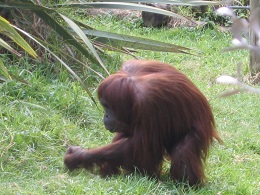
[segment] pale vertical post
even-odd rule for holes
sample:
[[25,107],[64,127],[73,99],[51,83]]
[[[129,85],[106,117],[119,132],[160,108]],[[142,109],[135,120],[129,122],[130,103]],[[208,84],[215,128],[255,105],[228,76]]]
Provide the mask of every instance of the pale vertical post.
[[[253,75],[259,72],[260,72],[260,56],[255,54],[255,52],[251,51],[250,54],[250,71],[251,75]],[[250,0],[250,13],[252,14],[255,9],[259,7],[260,7],[260,0]],[[251,29],[250,32],[249,37],[250,45],[256,45],[257,38],[254,32],[253,33]]]

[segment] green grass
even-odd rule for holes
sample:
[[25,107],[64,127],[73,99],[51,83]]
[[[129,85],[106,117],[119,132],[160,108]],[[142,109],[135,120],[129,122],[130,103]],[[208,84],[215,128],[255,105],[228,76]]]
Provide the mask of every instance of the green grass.
[[[97,109],[80,85],[72,80],[65,71],[61,71],[59,75],[55,74],[47,65],[29,63],[25,58],[9,67],[10,71],[24,77],[31,84],[28,85],[13,81],[0,84],[0,190],[0,194],[148,194],[219,194],[223,195],[230,194],[260,194],[259,166],[260,162],[260,117],[259,96],[247,93],[238,94],[221,100],[218,95],[232,87],[215,84],[216,77],[223,74],[236,76],[236,65],[240,60],[243,64],[243,74],[247,74],[248,54],[242,51],[222,53],[221,49],[228,46],[231,38],[229,34],[224,34],[215,30],[187,29],[151,29],[138,27],[138,23],[120,22],[110,18],[104,18],[102,22],[94,20],[86,21],[101,30],[109,29],[114,32],[127,33],[131,31],[135,35],[166,41],[198,50],[199,56],[141,51],[137,55],[144,59],[155,59],[172,64],[188,76],[200,89],[208,99],[213,109],[218,129],[225,145],[214,144],[206,165],[206,173],[208,180],[206,186],[200,189],[193,189],[183,184],[177,184],[165,175],[159,180],[150,179],[137,173],[126,175],[114,176],[110,178],[101,178],[98,174],[83,170],[68,172],[63,166],[63,156],[68,145],[78,145],[88,148],[104,145],[110,142],[114,135],[105,130],[102,123],[103,109]],[[115,71],[120,65],[120,60],[125,60],[131,57],[118,54],[112,54],[112,59],[106,59],[106,63],[111,72]],[[95,96],[97,83],[90,82],[90,86]],[[7,59],[6,63],[10,63]]]

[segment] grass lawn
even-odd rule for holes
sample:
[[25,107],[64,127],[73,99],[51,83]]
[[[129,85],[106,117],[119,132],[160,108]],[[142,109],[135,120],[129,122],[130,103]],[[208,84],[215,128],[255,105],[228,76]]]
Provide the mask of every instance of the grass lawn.
[[[208,180],[204,188],[198,189],[189,188],[184,184],[177,184],[168,178],[167,173],[159,180],[151,179],[138,174],[114,176],[110,178],[102,178],[95,172],[90,172],[82,169],[71,172],[64,168],[63,161],[63,156],[68,145],[78,145],[88,148],[100,146],[110,142],[114,135],[105,130],[102,123],[103,111],[95,106],[81,86],[72,80],[65,70],[56,75],[54,70],[61,65],[57,64],[46,65],[29,63],[26,58],[9,66],[11,72],[18,74],[31,84],[27,85],[14,81],[0,83],[0,194],[121,194],[206,194],[216,194],[220,195],[233,194],[260,194],[260,114],[259,95],[243,93],[222,99],[217,96],[233,87],[225,86],[214,83],[218,75],[231,75],[236,76],[236,64],[240,61],[243,65],[243,75],[247,74],[247,65],[249,61],[248,53],[244,51],[229,52],[223,53],[222,49],[230,44],[231,35],[215,30],[207,30],[182,28],[178,29],[148,29],[139,27],[126,21],[119,22],[108,18],[101,20],[91,20],[86,22],[91,25],[101,30],[109,29],[114,32],[127,33],[131,32],[136,35],[177,44],[194,49],[198,55],[189,55],[140,51],[136,55],[143,59],[153,59],[172,64],[184,73],[195,83],[208,99],[212,107],[218,130],[224,142],[224,146],[214,143],[206,165],[206,173]],[[110,72],[114,72],[120,66],[121,62],[132,57],[113,53],[110,58],[106,58],[105,62]],[[95,97],[97,85],[100,80],[90,76],[89,85]],[[12,63],[6,59],[6,63]]]

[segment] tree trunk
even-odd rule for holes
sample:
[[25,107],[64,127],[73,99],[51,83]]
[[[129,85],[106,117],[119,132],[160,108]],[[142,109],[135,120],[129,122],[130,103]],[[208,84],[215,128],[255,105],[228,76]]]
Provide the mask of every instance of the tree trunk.
[[[250,54],[250,69],[251,75],[253,75],[259,72],[260,72],[260,56],[255,53],[256,52],[251,51]],[[259,7],[260,7],[260,0],[250,0],[250,9],[251,15],[255,9]],[[256,45],[257,38],[254,32],[253,33],[251,29],[250,32],[249,36],[250,40],[250,45]]]

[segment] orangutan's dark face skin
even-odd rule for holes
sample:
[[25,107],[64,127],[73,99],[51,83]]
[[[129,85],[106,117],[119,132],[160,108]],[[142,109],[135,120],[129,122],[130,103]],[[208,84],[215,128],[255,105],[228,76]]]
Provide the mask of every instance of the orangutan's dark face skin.
[[103,122],[106,129],[113,133],[116,132],[123,132],[127,134],[127,129],[129,129],[129,126],[119,119],[116,114],[112,109],[104,100],[100,100],[101,103],[104,109],[105,113],[104,112]]
[[118,121],[117,118],[112,110],[108,107],[105,107],[107,108],[103,108],[105,109],[105,113],[103,119],[103,121],[105,128],[111,132],[116,132],[117,126]]

